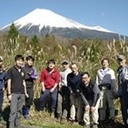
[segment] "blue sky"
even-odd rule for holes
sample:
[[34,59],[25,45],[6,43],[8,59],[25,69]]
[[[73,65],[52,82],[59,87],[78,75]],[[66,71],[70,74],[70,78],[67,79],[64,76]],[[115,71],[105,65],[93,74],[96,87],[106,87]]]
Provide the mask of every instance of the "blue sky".
[[120,34],[127,35],[128,37],[128,0],[1,0],[0,3],[0,28],[1,28],[10,23],[18,19],[37,8],[42,8],[51,10],[55,12],[56,13],[76,21],[85,25],[91,26],[95,26],[100,25],[100,26],[112,31],[116,32]]

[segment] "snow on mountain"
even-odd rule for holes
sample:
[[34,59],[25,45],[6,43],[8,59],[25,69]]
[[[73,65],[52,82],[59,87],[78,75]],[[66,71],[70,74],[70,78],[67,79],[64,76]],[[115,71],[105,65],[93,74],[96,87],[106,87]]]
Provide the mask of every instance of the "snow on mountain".
[[[21,18],[13,22],[15,25],[16,26],[21,26],[17,29],[20,29],[27,25],[29,25],[29,28],[28,29],[32,27],[33,26],[39,26],[39,31],[44,27],[48,27],[65,28],[75,28],[80,29],[80,30],[84,28],[85,29],[101,31],[106,32],[112,32],[108,30],[99,26],[96,26],[92,27],[81,24],[75,21],[70,19],[57,14],[49,10],[43,9],[36,9],[34,10]],[[2,30],[11,25],[12,24],[10,24],[6,26],[1,29]]]

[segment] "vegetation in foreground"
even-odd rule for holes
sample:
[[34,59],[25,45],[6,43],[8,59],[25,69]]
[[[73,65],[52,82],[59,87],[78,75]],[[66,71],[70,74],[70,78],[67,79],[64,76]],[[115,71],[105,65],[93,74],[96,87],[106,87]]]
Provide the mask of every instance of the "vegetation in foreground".
[[[56,60],[59,69],[61,70],[60,64],[64,59],[69,60],[72,62],[77,62],[81,71],[89,71],[92,76],[92,78],[95,78],[96,71],[101,67],[100,63],[102,58],[106,57],[110,59],[110,67],[112,67],[116,72],[116,70],[118,66],[116,60],[116,56],[119,54],[124,54],[128,59],[128,44],[125,40],[119,39],[121,40],[117,41],[113,39],[113,41],[105,41],[98,39],[88,40],[79,38],[75,39],[65,39],[56,37],[52,35],[47,34],[45,37],[38,38],[36,35],[30,38],[20,35],[13,24],[10,28],[10,31],[5,35],[0,34],[0,55],[1,55],[5,58],[4,62],[5,64],[5,68],[8,68],[12,66],[14,61],[14,56],[17,54],[23,54],[25,57],[30,54],[34,56],[35,58],[35,65],[38,70],[39,74],[40,74],[41,69],[44,68],[47,61],[48,60],[52,58]],[[63,124],[58,123],[56,119],[55,120],[51,119],[49,113],[47,112],[37,112],[35,109],[34,104],[33,107],[31,111],[31,120],[27,120],[22,119],[22,123],[26,125],[45,127],[57,128],[61,127],[62,128],[68,128],[73,126],[69,123]],[[122,120],[119,105],[119,100],[115,100],[115,104],[116,108],[120,111],[116,117],[116,121],[118,122],[122,122]],[[39,98],[40,94],[40,87],[39,80],[37,80],[35,84],[35,98]],[[75,128],[80,127],[79,125],[74,124],[73,127]],[[7,106],[7,104],[5,101],[5,106]],[[6,117],[7,119],[7,115],[5,113]]]

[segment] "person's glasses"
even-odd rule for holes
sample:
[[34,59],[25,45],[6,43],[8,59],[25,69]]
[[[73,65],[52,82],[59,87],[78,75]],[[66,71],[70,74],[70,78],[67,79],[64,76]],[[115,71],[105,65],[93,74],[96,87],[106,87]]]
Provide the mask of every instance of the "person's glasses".
[[122,62],[124,60],[122,59],[118,59],[118,62]]
[[77,67],[71,67],[71,69],[77,69]]

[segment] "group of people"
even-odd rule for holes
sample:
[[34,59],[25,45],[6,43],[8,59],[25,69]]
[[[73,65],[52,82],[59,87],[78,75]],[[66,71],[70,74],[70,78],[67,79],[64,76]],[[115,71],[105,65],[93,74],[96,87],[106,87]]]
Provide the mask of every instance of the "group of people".
[[33,100],[33,94],[34,94],[33,90],[34,82],[37,78],[38,76],[36,68],[33,66],[34,62],[34,58],[31,55],[26,57],[26,61],[24,64],[24,57],[21,55],[16,55],[15,58],[15,63],[11,68],[7,69],[5,69],[3,65],[3,61],[4,61],[2,56],[0,56],[0,118],[2,118],[2,113],[4,90],[7,90],[7,96],[10,103],[10,107],[9,122],[8,126],[9,128],[13,128],[15,127],[20,128],[20,119],[22,114],[26,119],[29,118],[30,107],[31,107]]
[[[115,112],[114,99],[119,97],[120,99],[122,115],[124,123],[125,126],[128,127],[128,99],[127,101],[128,91],[127,85],[128,81],[128,67],[126,64],[126,60],[124,55],[121,55],[117,56],[117,61],[119,65],[119,67],[117,71],[118,76],[118,80],[116,78],[115,71],[109,67],[109,60],[105,57],[101,62],[102,67],[97,72],[95,82],[91,79],[89,72],[80,72],[78,65],[76,63],[68,64],[70,63],[66,60],[62,62],[63,71],[58,71],[55,66],[55,61],[53,60],[49,60],[48,63],[47,68],[42,71],[41,73],[40,80],[42,86],[42,92],[40,98],[40,104],[39,108],[40,110],[44,110],[46,102],[47,102],[47,97],[51,97],[51,117],[55,117],[55,112],[57,115],[57,117],[60,121],[67,120],[67,119],[72,122],[78,121],[79,123],[82,122],[84,123],[86,128],[90,128],[90,124],[91,126],[92,124],[93,128],[97,128],[99,123],[109,123],[114,124],[115,114]],[[119,86],[115,86],[117,85],[117,81]]]
[[[47,61],[47,67],[42,70],[39,77],[40,78],[41,92],[39,99],[39,103],[38,110],[41,111],[46,108],[46,104],[50,99],[51,113],[51,117],[54,118],[57,116],[58,120],[62,121],[66,121],[68,120],[72,122],[78,121],[79,123],[83,122],[86,128],[90,128],[91,124],[94,128],[98,128],[99,122],[110,122],[114,123],[115,113],[114,98],[120,98],[121,107],[122,115],[125,127],[128,128],[128,67],[126,63],[126,59],[124,55],[118,55],[117,59],[119,66],[117,71],[118,77],[118,87],[116,87],[116,78],[114,70],[109,67],[109,61],[106,57],[101,61],[102,67],[97,72],[95,81],[92,80],[89,72],[80,72],[79,67],[76,63],[71,63],[65,59],[62,63],[62,71],[57,69],[55,60],[51,59]],[[15,63],[12,67],[7,70],[4,69],[3,64],[3,58],[4,57],[0,56],[0,117],[2,117],[2,106],[3,100],[4,90],[7,89],[7,95],[10,102],[9,127],[10,128],[14,128],[15,126],[20,127],[20,119],[22,114],[26,120],[29,118],[30,109],[33,102],[34,92],[33,88],[34,86],[34,82],[38,77],[37,69],[34,66],[34,57],[30,55],[26,57],[26,61],[24,63],[24,57],[21,55],[15,55]]]

